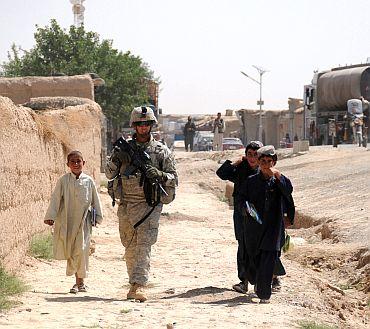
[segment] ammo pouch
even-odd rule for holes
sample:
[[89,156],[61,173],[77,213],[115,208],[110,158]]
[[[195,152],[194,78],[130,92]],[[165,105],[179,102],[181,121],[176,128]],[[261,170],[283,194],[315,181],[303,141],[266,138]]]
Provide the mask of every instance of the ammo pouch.
[[[174,200],[175,196],[175,187],[169,186],[164,186],[160,187],[158,183],[150,180],[145,177],[144,180],[144,185],[143,187],[146,200],[147,204],[150,206],[155,206],[160,203],[167,204],[171,203]],[[167,195],[163,192],[162,188],[166,191]]]
[[112,200],[112,206],[114,207],[115,204],[117,199],[120,200],[122,196],[122,181],[121,176],[119,173],[116,177],[111,180],[108,181],[108,187],[107,185],[108,190],[108,194],[111,196]]
[[152,207],[150,211],[140,220],[134,225],[134,229],[141,225],[150,215],[154,210],[157,205],[161,203],[170,203],[174,198],[174,187],[170,195],[167,191],[167,187],[162,187],[168,194],[167,196],[162,190],[159,183],[155,181],[149,179],[143,175],[140,183],[143,187],[143,189],[146,201],[147,204]]
[[176,192],[176,187],[172,186],[163,186],[164,189],[168,195],[165,195],[162,190],[161,193],[161,197],[160,199],[163,204],[168,204],[172,202],[175,198]]

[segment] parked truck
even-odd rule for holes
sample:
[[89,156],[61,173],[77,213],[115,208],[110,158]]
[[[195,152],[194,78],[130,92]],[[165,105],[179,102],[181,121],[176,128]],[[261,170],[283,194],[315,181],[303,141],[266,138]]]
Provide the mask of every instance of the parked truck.
[[368,139],[369,112],[370,90],[370,64],[359,64],[349,66],[333,68],[331,70],[315,73],[311,84],[304,86],[304,99],[306,127],[306,137],[308,137],[312,145],[347,143],[353,143],[356,139],[353,128],[354,122],[354,116],[348,112],[347,104],[348,100],[355,99],[361,100],[363,105],[362,133],[364,144]]

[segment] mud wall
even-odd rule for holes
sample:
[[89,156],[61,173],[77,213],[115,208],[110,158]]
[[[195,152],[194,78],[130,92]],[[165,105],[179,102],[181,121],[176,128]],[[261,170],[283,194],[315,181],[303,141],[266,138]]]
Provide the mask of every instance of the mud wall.
[[[275,146],[275,147],[279,147],[279,143],[282,137],[285,137],[289,121],[289,117],[287,115],[288,111],[286,110],[279,111],[275,110],[267,110],[262,112],[262,137],[264,145],[271,144]],[[259,112],[259,110],[238,110],[238,115],[241,116],[244,123],[243,131],[241,135],[243,136],[245,145],[252,140],[258,140]]]
[[102,113],[98,104],[90,102],[84,105],[72,106],[59,110],[53,110],[35,111],[31,109],[16,105],[8,98],[0,96],[0,242],[0,261],[9,271],[15,271],[19,266],[29,247],[29,241],[34,234],[47,229],[43,219],[49,200],[52,191],[58,178],[67,171],[66,160],[67,153],[73,149],[79,149],[83,154],[86,161],[85,172],[93,177],[99,186],[101,156],[101,121]]
[[48,97],[65,96],[72,96],[91,99],[89,100],[94,100],[94,87],[92,79],[89,75],[77,75],[75,76],[38,77],[26,77],[4,78],[0,78],[0,96],[8,97],[16,104],[23,104],[27,102],[32,98],[50,96]]

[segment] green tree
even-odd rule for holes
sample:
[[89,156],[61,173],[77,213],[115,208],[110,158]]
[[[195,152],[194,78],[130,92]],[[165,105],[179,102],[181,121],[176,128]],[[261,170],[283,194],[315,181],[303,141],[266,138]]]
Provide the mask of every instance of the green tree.
[[35,39],[35,46],[29,50],[24,50],[14,44],[8,54],[8,61],[3,63],[0,75],[12,77],[17,76],[46,76],[62,74],[70,75],[90,73],[95,73],[105,80],[105,87],[102,92],[96,95],[96,100],[101,106],[105,114],[115,130],[119,129],[123,122],[127,122],[129,114],[133,107],[148,102],[148,91],[145,81],[154,79],[154,74],[139,56],[135,56],[128,52],[124,53],[113,48],[111,40],[100,40],[98,33],[85,31],[83,26],[78,28],[71,26],[68,31],[61,28],[55,20],[51,20],[50,26],[42,27],[36,26]]

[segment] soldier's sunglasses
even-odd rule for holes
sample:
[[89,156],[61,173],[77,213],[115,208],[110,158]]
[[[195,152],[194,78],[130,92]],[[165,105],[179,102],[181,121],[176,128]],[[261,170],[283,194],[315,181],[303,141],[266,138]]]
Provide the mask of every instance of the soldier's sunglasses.
[[149,121],[142,121],[141,122],[137,122],[136,121],[135,126],[150,126],[152,123]]

